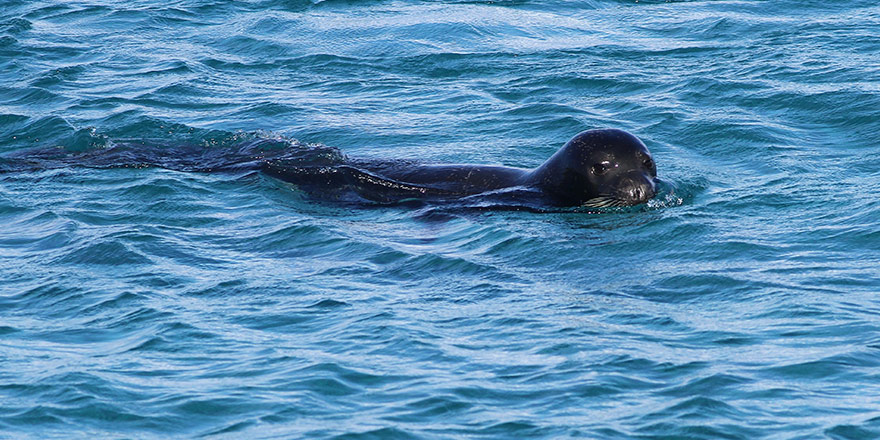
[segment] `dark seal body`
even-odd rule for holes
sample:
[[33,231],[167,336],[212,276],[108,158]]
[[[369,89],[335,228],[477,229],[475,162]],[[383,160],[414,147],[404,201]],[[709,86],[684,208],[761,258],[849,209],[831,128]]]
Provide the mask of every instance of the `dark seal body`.
[[415,199],[428,202],[456,201],[467,198],[469,202],[491,202],[498,206],[589,206],[593,207],[638,205],[655,196],[656,167],[646,146],[636,137],[622,130],[603,129],[580,132],[541,165],[534,169],[498,166],[470,165],[428,165],[405,161],[356,160],[346,157],[336,148],[271,139],[256,138],[228,148],[209,148],[195,144],[169,144],[147,140],[113,142],[105,148],[77,152],[55,147],[28,150],[0,157],[0,173],[77,166],[98,168],[157,167],[188,172],[230,173],[244,175],[257,171],[294,184],[308,195],[322,199],[395,203]]

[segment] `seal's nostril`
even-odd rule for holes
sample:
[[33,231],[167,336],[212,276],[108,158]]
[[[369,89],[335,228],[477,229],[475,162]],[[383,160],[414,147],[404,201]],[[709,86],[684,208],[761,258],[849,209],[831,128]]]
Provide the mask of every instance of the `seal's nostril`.
[[655,196],[655,189],[652,181],[640,182],[631,179],[620,194],[625,199],[634,204],[643,203],[649,200]]

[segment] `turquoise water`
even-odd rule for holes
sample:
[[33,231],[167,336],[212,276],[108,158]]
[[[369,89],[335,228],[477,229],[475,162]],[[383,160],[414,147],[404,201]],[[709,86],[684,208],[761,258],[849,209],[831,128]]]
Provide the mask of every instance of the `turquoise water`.
[[635,1],[362,1],[75,0],[66,2],[5,0],[0,19],[0,156],[59,146],[64,153],[97,154],[117,141],[138,140],[224,151],[253,139],[325,144],[354,157],[535,167],[578,131],[599,127],[624,128],[646,141],[672,193],[636,211],[542,213],[415,206],[354,206],[310,199],[292,186],[258,173],[190,173],[152,167],[103,169],[69,166],[0,172],[0,438],[602,438],[859,439],[880,437],[880,7],[871,2]]

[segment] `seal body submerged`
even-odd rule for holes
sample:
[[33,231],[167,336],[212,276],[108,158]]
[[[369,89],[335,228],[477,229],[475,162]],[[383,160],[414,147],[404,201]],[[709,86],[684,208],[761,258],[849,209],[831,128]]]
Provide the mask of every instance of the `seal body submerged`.
[[656,190],[656,168],[651,154],[643,142],[630,133],[616,129],[586,130],[575,136],[539,167],[532,169],[497,166],[465,165],[422,165],[400,162],[367,162],[331,167],[317,167],[297,166],[270,160],[265,161],[262,171],[272,176],[304,187],[310,192],[324,188],[348,186],[366,198],[383,201],[396,201],[412,198],[428,200],[448,200],[519,188],[546,204],[554,206],[629,206],[644,203],[654,197]]
[[322,199],[396,203],[413,199],[436,203],[462,201],[472,206],[541,208],[549,206],[588,206],[593,207],[638,205],[654,197],[656,188],[656,168],[647,147],[636,137],[621,129],[587,130],[575,136],[540,166],[534,169],[478,165],[429,165],[404,161],[357,160],[346,157],[337,148],[272,139],[257,138],[226,148],[208,148],[195,144],[168,144],[146,140],[113,142],[105,148],[74,152],[54,147],[23,151],[12,155],[0,156],[0,174],[22,170],[33,170],[71,166],[105,168],[154,166],[178,171],[247,174],[258,171],[294,184],[311,197]]

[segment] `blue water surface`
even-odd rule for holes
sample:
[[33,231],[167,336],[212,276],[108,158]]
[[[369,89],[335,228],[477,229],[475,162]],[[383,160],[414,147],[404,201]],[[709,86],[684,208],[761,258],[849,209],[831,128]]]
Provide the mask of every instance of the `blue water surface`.
[[669,189],[643,208],[596,213],[451,210],[427,206],[354,206],[310,199],[290,185],[261,174],[190,173],[153,167],[99,169],[71,166],[15,170],[0,164],[0,438],[317,438],[374,439],[499,438],[702,439],[879,438],[880,422],[880,6],[868,1],[574,1],[4,0],[0,13],[0,157],[37,148],[92,154],[123,139],[230,149],[243,140],[264,138],[334,146],[353,157],[409,159],[430,162],[537,166],[579,130],[601,127],[623,128],[645,140]]

